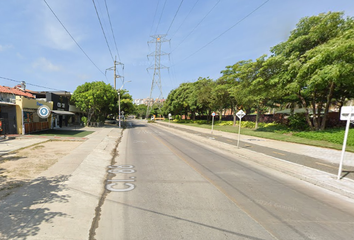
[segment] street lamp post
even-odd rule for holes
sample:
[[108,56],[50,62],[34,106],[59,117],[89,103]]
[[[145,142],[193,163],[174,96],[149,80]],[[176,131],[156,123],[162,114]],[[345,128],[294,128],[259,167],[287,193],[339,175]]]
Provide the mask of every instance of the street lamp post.
[[[121,110],[120,101],[120,92],[124,86],[125,83],[124,80],[123,83],[121,87],[118,91],[118,97],[119,111],[119,128],[121,128],[121,112],[120,108]],[[132,81],[127,81],[126,83],[128,83]]]
[[120,113],[121,115],[120,110],[120,90],[122,89],[119,89],[118,94],[119,108],[119,128],[121,128],[121,121],[120,120],[121,118]]

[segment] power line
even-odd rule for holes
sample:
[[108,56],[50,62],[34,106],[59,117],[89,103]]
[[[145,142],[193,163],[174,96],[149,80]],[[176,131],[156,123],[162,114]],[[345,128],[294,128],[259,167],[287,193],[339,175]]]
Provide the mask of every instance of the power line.
[[197,0],[194,4],[193,6],[187,15],[184,19],[181,24],[177,29],[175,33],[171,38],[172,39],[179,30],[189,16],[192,11],[196,5],[199,1],[200,0]]
[[114,41],[116,50],[117,51],[117,55],[120,62],[121,61],[120,59],[119,52],[117,46],[115,37],[111,21],[108,8],[106,1],[107,0],[105,0],[105,4],[107,12],[110,25]]
[[177,10],[171,23],[166,33],[167,35],[169,31],[177,15],[184,0],[181,0],[180,4]]
[[[53,90],[58,91],[64,91],[66,90],[61,90],[53,88],[51,88],[39,85],[33,84],[26,82],[26,85],[29,85],[42,88]],[[3,79],[14,82],[21,83],[24,81],[20,81],[9,78],[3,77],[0,76],[1,79]]]
[[150,31],[150,36],[152,33],[152,31],[154,24],[157,12],[160,0],[159,0],[156,7],[154,16],[152,25]]
[[96,14],[98,18],[103,34],[106,41],[107,46],[109,50],[112,60],[113,62],[114,60],[113,55],[109,45],[108,42],[107,38],[104,31],[101,20],[100,19],[98,11],[96,7],[95,1],[93,0],[92,0],[94,7],[96,11]]
[[171,53],[174,51],[187,39],[195,30],[204,20],[214,9],[220,2],[222,0],[219,0],[210,10],[202,19],[193,29],[180,43],[176,48],[171,51]]
[[227,32],[229,31],[243,21],[259,9],[268,2],[271,0],[266,0],[265,2],[260,5],[244,17],[233,25],[223,32],[216,37],[212,40],[196,51],[187,57],[183,60],[180,62],[182,62],[189,58],[198,52],[203,49],[210,44],[219,38]]
[[60,20],[58,17],[46,1],[47,0],[44,0],[45,3],[50,10],[62,26],[68,34],[80,49],[91,62],[103,75],[105,75],[92,60],[86,53],[74,38],[67,29],[64,25]]
[[161,14],[156,28],[155,34],[156,34],[161,20],[164,10],[167,0],[165,0]]

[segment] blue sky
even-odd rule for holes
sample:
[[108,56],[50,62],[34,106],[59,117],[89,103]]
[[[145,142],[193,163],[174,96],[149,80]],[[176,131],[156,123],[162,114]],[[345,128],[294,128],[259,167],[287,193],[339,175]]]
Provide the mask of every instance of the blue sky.
[[[241,60],[255,59],[264,54],[268,54],[271,47],[287,39],[291,30],[295,28],[297,22],[303,17],[310,16],[329,11],[344,11],[346,16],[354,16],[354,0],[189,0],[162,0],[94,0],[109,44],[108,48],[92,0],[20,0],[1,0],[0,17],[0,85],[15,87],[16,82],[4,78],[27,82],[27,89],[45,91],[53,89],[73,92],[77,86],[86,82],[103,81],[113,85],[113,71],[105,71],[114,65],[109,48],[118,61],[124,63],[124,70],[118,65],[118,74],[124,76],[125,87],[135,99],[150,97],[153,70],[145,70],[154,64],[152,56],[149,61],[147,55],[155,51],[155,45],[146,43],[152,40],[151,35],[166,34],[170,41],[162,44],[161,50],[169,55],[161,56],[161,63],[170,69],[161,69],[161,80],[163,95],[166,99],[169,92],[184,82],[194,82],[200,77],[218,78],[224,68]],[[78,44],[74,42],[47,6],[46,1],[51,8]],[[105,3],[108,7],[117,49],[114,42]],[[155,86],[152,97],[159,97],[159,91]],[[122,87],[122,79],[117,79],[117,88]],[[78,45],[84,50],[83,54]]]

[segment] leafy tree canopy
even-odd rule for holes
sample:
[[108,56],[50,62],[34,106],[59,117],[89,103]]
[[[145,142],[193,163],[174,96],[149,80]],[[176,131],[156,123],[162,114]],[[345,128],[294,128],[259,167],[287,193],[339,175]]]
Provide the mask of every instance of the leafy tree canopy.
[[72,96],[72,100],[78,108],[87,113],[88,118],[88,122],[95,121],[100,121],[104,120],[107,115],[114,113],[114,109],[115,109],[118,97],[117,93],[111,85],[107,84],[102,81],[98,81],[96,82],[86,83],[77,87]]

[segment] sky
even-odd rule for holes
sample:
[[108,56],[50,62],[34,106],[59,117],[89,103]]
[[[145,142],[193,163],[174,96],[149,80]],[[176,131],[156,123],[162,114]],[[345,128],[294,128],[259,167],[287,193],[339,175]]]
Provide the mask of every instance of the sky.
[[[151,97],[156,98],[161,95],[157,84],[161,76],[162,97],[167,98],[169,92],[185,82],[195,82],[200,77],[204,78],[208,77],[215,80],[221,76],[221,71],[241,60],[255,59],[265,54],[269,55],[272,47],[286,40],[301,18],[336,11],[344,12],[345,16],[354,17],[354,4],[352,0],[137,0],[0,0],[0,85],[12,87],[22,81],[26,81],[27,89],[37,91],[63,91],[74,92],[76,88],[86,82],[103,81],[114,86],[114,60],[118,61],[116,88],[124,88],[136,99]],[[160,45],[160,74],[154,74],[155,59],[154,54]],[[156,44],[156,35],[165,35],[161,40],[161,44]],[[155,83],[151,92],[153,79]]]

